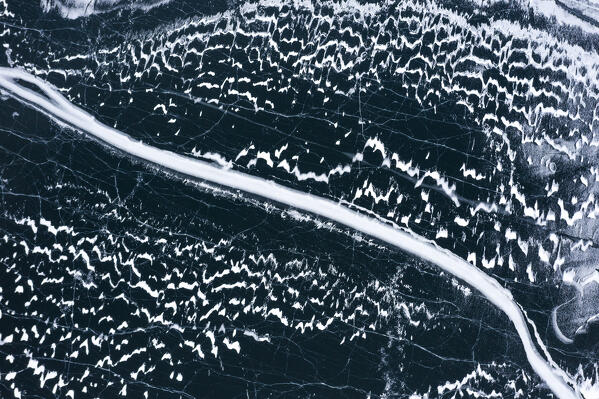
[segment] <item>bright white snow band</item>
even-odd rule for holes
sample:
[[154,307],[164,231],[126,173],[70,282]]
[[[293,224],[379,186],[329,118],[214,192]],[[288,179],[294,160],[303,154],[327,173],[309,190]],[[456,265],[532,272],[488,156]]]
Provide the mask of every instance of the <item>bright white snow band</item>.
[[[514,325],[522,343],[528,360],[533,369],[559,399],[572,399],[580,397],[558,374],[566,375],[562,370],[552,368],[535,348],[523,314],[510,293],[495,280],[474,266],[448,251],[440,248],[423,238],[412,235],[327,199],[282,186],[271,181],[215,166],[209,163],[150,146],[102,123],[68,101],[49,84],[23,70],[0,67],[0,87],[9,95],[36,108],[55,120],[93,136],[105,143],[126,153],[177,172],[265,198],[324,217],[381,240],[411,254],[434,264],[473,287],[507,315]],[[18,79],[34,85],[45,95],[40,94],[19,84]]]

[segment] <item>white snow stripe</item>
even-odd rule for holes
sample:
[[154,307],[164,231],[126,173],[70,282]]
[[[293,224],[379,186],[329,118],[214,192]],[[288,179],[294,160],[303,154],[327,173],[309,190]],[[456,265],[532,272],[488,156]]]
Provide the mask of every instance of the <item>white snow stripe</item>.
[[[566,375],[561,369],[552,369],[535,348],[523,314],[509,291],[502,287],[496,280],[452,253],[438,247],[420,236],[412,235],[345,207],[336,202],[280,185],[270,181],[231,170],[219,168],[208,163],[147,145],[99,122],[95,118],[69,102],[50,85],[23,70],[3,67],[0,70],[0,85],[9,95],[34,107],[54,119],[95,137],[107,144],[131,155],[147,161],[184,174],[256,195],[327,218],[381,240],[398,248],[434,264],[465,282],[479,291],[492,303],[504,312],[512,322],[523,345],[528,361],[537,374],[560,399],[573,399],[579,397],[561,377]],[[47,96],[45,97],[19,84],[15,80],[21,80],[34,84]]]

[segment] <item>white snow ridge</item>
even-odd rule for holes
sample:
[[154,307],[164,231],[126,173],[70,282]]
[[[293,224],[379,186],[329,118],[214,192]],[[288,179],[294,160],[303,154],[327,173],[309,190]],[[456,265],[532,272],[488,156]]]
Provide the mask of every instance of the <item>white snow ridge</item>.
[[[72,104],[47,83],[20,69],[0,68],[0,86],[6,94],[37,109],[56,121],[92,136],[109,146],[146,162],[193,177],[264,198],[323,217],[375,238],[436,265],[444,271],[451,274],[477,290],[494,305],[507,315],[513,324],[521,341],[528,360],[532,368],[558,398],[567,399],[578,397],[578,388],[573,388],[565,373],[555,365],[551,365],[537,350],[530,333],[523,313],[509,291],[504,288],[494,279],[461,258],[420,237],[401,230],[327,199],[292,189],[276,183],[229,169],[224,169],[202,161],[157,148],[133,139],[122,132],[104,125],[93,117]],[[18,83],[22,81],[35,86],[43,95],[36,92]]]

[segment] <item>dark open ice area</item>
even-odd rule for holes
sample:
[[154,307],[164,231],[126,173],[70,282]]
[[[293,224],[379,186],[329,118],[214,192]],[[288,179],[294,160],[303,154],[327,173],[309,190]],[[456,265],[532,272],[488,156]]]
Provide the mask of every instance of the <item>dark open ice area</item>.
[[599,328],[599,3],[595,0],[475,1],[248,1],[0,0],[0,398],[531,398],[599,398]]

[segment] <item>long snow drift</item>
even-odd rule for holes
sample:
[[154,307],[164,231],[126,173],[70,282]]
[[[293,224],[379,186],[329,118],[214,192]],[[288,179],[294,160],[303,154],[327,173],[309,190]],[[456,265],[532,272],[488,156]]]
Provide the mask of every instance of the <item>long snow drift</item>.
[[[327,199],[289,188],[268,180],[223,168],[195,159],[150,146],[102,123],[67,100],[49,84],[23,70],[8,68],[0,68],[0,88],[9,95],[36,108],[53,119],[95,137],[110,146],[136,157],[173,171],[272,200],[334,221],[383,241],[424,260],[432,263],[476,289],[509,317],[515,327],[524,348],[528,360],[533,369],[558,398],[567,399],[580,397],[561,377],[566,375],[563,371],[550,365],[536,350],[522,312],[510,293],[491,277],[459,257],[418,236],[410,234]],[[39,93],[20,84],[20,80],[36,87]]]

